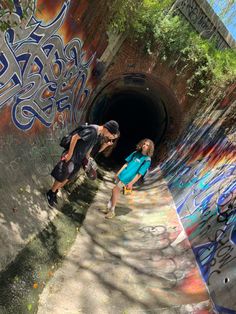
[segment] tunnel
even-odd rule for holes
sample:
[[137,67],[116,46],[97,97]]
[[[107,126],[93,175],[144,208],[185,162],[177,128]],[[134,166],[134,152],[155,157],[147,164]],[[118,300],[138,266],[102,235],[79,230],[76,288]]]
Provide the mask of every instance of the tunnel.
[[[177,17],[170,23],[163,18],[150,26],[160,12],[156,10],[154,18],[145,18],[153,11],[148,9],[139,16],[146,24],[133,23],[140,32],[128,37],[129,32],[112,32],[109,25],[113,19],[113,26],[128,26],[110,12],[114,5],[129,23],[142,1],[155,8],[171,1],[158,1],[56,0],[52,1],[38,0],[32,2],[32,8],[26,7],[27,1],[4,1],[0,5],[1,13],[10,17],[0,19],[0,205],[0,314],[79,314],[236,314],[236,306],[236,123],[235,42],[206,0],[198,1],[178,1],[172,6],[179,5],[178,13],[191,20],[191,45],[186,46],[184,33],[188,28],[170,28],[177,23]],[[120,127],[120,136],[111,154],[94,155],[95,177],[88,177],[85,165],[64,186],[56,185],[51,173],[56,164],[61,170],[67,162],[64,158],[65,149],[60,146],[62,138],[86,123],[102,126],[109,120],[116,120]],[[106,217],[113,191],[118,189],[116,174],[129,154],[135,151],[137,143],[146,137],[154,142],[155,150],[148,169],[127,194],[121,185],[113,217]],[[215,38],[216,48],[201,39],[206,33]],[[47,196],[54,186],[55,203],[50,207]],[[142,37],[142,31],[147,31],[149,36]],[[154,30],[156,37],[149,37]]]
[[[120,137],[116,147],[112,152],[110,158],[117,166],[121,164],[126,156],[135,149],[139,141],[145,138],[149,138],[154,142],[155,148],[155,152],[158,152],[166,135],[167,131],[170,126],[170,120],[175,122],[176,128],[178,128],[178,118],[182,115],[180,107],[172,91],[149,75],[141,73],[129,73],[123,75],[116,79],[105,84],[105,86],[98,91],[91,103],[85,120],[97,124],[103,124],[107,121],[111,120],[115,120],[119,123],[120,129]],[[172,118],[175,114],[175,119]],[[171,127],[174,127],[172,122]]]

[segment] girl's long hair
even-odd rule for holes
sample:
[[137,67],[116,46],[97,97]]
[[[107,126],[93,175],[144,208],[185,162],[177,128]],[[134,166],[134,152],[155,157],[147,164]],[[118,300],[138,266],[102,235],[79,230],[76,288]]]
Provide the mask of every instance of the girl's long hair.
[[147,156],[152,157],[154,152],[154,145],[153,141],[147,138],[144,139],[142,139],[138,144],[137,143],[136,150],[142,152],[142,147],[145,142],[148,142],[149,144],[149,149],[147,151]]

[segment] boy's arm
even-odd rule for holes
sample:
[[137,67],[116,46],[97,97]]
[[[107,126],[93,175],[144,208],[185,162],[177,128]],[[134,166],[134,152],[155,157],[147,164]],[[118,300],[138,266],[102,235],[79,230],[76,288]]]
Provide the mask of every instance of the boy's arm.
[[113,142],[109,141],[105,143],[104,143],[101,145],[99,150],[98,153],[100,153],[105,150],[105,149],[113,144]]
[[74,134],[71,139],[69,149],[66,155],[65,156],[65,160],[68,161],[71,159],[74,151],[75,146],[77,142],[81,137],[77,134]]
[[93,147],[91,147],[87,153],[86,156],[87,159],[91,158],[90,157],[91,152],[93,148]]
[[[106,143],[104,143],[101,145],[100,145],[98,153],[100,153],[107,148],[107,147],[112,145],[113,143],[110,141]],[[92,147],[91,148],[86,155],[87,158],[89,158],[94,146]]]

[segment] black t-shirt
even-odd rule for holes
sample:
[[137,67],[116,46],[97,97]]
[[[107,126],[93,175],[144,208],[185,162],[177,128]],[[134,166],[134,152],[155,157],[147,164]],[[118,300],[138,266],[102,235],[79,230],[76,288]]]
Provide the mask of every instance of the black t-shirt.
[[99,135],[95,144],[93,147],[93,148],[90,155],[95,159],[97,156],[99,152],[102,142],[103,138],[102,140],[102,136]]
[[78,134],[81,138],[77,141],[71,160],[76,164],[81,163],[82,159],[86,156],[87,152],[96,144],[98,137],[97,130],[98,126],[96,125],[90,125],[86,126],[82,126],[73,132],[73,134]]

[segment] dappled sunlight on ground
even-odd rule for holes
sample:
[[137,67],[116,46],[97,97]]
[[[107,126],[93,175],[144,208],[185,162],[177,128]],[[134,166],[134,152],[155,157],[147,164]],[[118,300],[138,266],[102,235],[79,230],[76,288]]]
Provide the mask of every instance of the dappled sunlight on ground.
[[68,313],[72,314],[77,313],[167,313],[212,313],[209,297],[196,265],[189,243],[185,237],[178,245],[174,241],[183,230],[179,222],[173,201],[164,180],[159,180],[160,189],[148,189],[144,190],[140,189],[135,190],[132,195],[127,196],[121,195],[116,211],[116,217],[108,221],[100,210],[105,208],[113,185],[110,174],[106,174],[93,203],[90,207],[83,226],[78,234],[77,238],[62,267],[55,274],[41,295],[38,314],[51,313],[55,314]]

